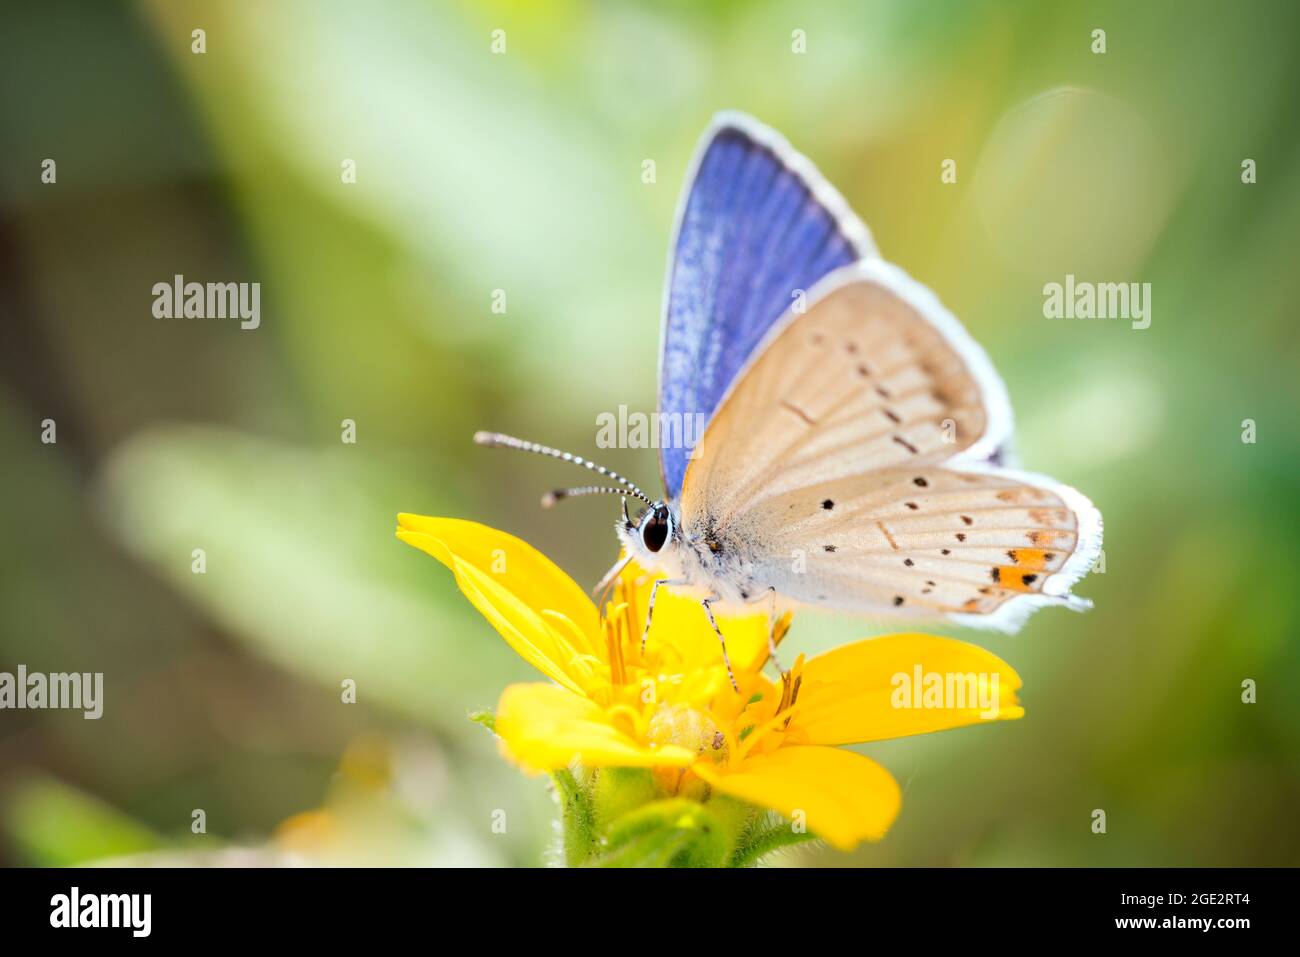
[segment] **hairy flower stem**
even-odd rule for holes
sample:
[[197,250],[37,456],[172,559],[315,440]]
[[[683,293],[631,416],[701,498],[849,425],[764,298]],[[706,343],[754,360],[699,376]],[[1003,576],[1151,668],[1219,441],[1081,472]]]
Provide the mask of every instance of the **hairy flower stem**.
[[783,819],[725,796],[713,795],[701,800],[662,794],[651,772],[640,769],[577,769],[553,771],[552,778],[561,812],[561,857],[568,867],[711,867],[752,866],[767,852],[809,839],[806,835],[797,833]]

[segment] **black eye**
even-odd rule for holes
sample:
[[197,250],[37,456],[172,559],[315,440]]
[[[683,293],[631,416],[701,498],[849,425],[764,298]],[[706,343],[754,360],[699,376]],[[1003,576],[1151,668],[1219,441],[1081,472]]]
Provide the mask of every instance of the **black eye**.
[[641,526],[641,535],[644,546],[652,553],[656,553],[661,550],[668,538],[671,526],[667,507],[659,506],[651,513],[647,515]]

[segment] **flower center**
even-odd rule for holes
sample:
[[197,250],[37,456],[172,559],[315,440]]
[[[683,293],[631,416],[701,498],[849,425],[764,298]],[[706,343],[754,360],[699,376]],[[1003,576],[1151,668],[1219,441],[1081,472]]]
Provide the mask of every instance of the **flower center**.
[[707,755],[717,762],[725,760],[728,750],[726,737],[710,716],[687,705],[661,703],[650,716],[646,730],[646,740],[656,746],[675,745],[693,751],[702,756]]

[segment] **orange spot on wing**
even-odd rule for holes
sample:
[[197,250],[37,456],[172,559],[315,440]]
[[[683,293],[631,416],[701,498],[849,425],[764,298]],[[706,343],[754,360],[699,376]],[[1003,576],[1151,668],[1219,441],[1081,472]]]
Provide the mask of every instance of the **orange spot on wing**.
[[1033,549],[1020,548],[1009,550],[1008,554],[1018,569],[1025,571],[1035,571],[1044,569],[1047,563],[1046,552],[1041,549]]
[[997,581],[1005,589],[1018,592],[1028,592],[1037,590],[1034,586],[1040,585],[1044,576],[1040,573],[1022,568],[1010,566],[998,566],[999,575]]

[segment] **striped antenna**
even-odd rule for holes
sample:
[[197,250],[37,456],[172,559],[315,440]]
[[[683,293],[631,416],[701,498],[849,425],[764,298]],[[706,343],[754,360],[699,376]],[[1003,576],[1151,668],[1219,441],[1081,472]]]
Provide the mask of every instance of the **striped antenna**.
[[[475,443],[483,446],[506,448],[549,456],[587,468],[615,482],[632,495],[650,506],[656,505],[638,486],[618,473],[571,453],[499,433],[480,431],[474,434]],[[595,494],[604,491],[625,494],[621,491],[599,486],[590,486],[577,489],[563,489],[553,492],[543,500],[544,506],[551,505],[563,498],[584,494]]]
[[610,486],[582,486],[584,487],[558,488],[547,492],[542,498],[541,503],[543,508],[551,508],[560,501],[569,498],[598,494],[612,494],[626,497],[628,492],[625,488]]

